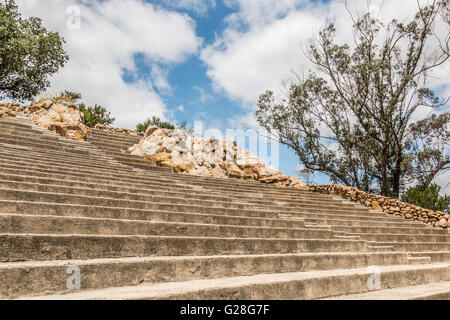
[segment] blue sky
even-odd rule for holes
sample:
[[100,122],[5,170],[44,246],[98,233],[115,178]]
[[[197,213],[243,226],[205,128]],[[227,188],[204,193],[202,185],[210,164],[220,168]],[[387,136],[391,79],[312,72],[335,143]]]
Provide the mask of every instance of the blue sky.
[[[207,75],[208,68],[198,56],[191,56],[184,62],[173,67],[168,73],[167,79],[172,88],[170,92],[156,89],[159,95],[164,99],[172,119],[178,122],[187,121],[189,126],[193,126],[194,121],[203,120],[206,126],[212,126],[224,131],[231,126],[227,119],[241,116],[244,117],[248,114],[248,110],[242,108],[239,102],[228,97],[224,94],[215,92],[211,80]],[[174,9],[180,12],[187,13],[195,20],[196,28],[196,34],[203,39],[205,45],[213,43],[217,35],[222,33],[226,27],[225,19],[229,15],[238,11],[239,7],[226,5],[221,1],[216,1],[214,7],[209,8],[206,14],[187,9]],[[295,170],[298,165],[298,157],[286,146],[280,145],[279,170],[288,175],[297,176]],[[151,73],[150,66],[145,63],[145,59],[139,54],[134,57],[139,70],[139,77],[145,78]],[[164,5],[165,1],[157,0],[149,0],[147,1],[159,6],[166,7],[173,10],[173,7]],[[328,178],[324,175],[316,175],[316,183],[328,183]],[[134,81],[128,78],[125,71],[124,81]]]
[[[24,15],[41,17],[46,26],[61,33],[65,39],[70,61],[52,80],[50,93],[68,90],[82,92],[84,103],[104,105],[116,119],[115,126],[130,128],[154,115],[178,123],[186,120],[191,127],[194,121],[203,121],[205,129],[216,128],[220,130],[258,127],[253,115],[259,95],[268,89],[279,93],[282,81],[293,77],[292,71],[306,71],[312,67],[302,52],[308,41],[329,21],[333,20],[338,30],[337,41],[348,42],[352,24],[342,0],[315,1],[311,0],[85,0],[18,0],[19,8]],[[417,9],[417,1],[389,0],[371,0],[369,8],[366,1],[348,0],[348,7],[355,12],[375,12],[385,20],[410,18]],[[279,158],[279,170],[294,177],[298,161],[294,153],[280,145]],[[431,86],[442,88],[443,95],[449,96],[448,69],[442,68],[442,72],[431,79]],[[315,183],[328,183],[328,178],[323,175],[316,175]],[[422,4],[428,0],[419,0]]]

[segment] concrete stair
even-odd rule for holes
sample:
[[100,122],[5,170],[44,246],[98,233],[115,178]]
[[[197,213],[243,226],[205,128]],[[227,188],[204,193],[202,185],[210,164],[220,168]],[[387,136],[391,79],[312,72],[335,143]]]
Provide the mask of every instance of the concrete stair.
[[[91,142],[81,142],[69,140],[33,125],[26,117],[0,120],[0,260],[0,298],[89,299],[300,299],[349,298],[374,299],[392,294],[400,299],[433,298],[448,299],[450,290],[450,236],[447,231],[374,211],[338,198],[303,190],[280,188],[251,181],[197,177],[176,174],[140,157],[129,155],[126,149],[139,142],[140,137],[94,130]],[[80,271],[80,290],[75,290],[66,285],[72,269]],[[381,277],[380,286],[373,290],[366,283],[374,273],[373,265]]]

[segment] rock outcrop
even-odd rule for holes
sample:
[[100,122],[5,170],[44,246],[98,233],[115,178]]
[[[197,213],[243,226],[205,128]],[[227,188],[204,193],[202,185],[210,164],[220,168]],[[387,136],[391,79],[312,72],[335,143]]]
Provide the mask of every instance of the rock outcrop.
[[37,125],[59,134],[64,137],[75,140],[83,141],[92,136],[92,132],[84,123],[83,115],[80,111],[78,105],[72,104],[62,100],[55,102],[48,100],[42,100],[40,101],[33,101],[29,106],[22,106],[18,103],[0,104],[0,115],[9,112],[10,116],[12,114],[21,113],[27,115]]
[[367,193],[352,187],[337,185],[310,185],[310,189],[318,192],[338,195],[352,201],[357,202],[365,206],[381,212],[396,215],[403,216],[407,219],[418,221],[421,221],[432,226],[446,229],[450,229],[450,215],[440,211],[436,211],[425,209],[415,205],[409,204],[393,198]]
[[222,178],[229,177],[241,179],[256,180],[266,183],[270,183],[279,186],[287,186],[301,188],[306,186],[298,179],[284,175],[277,171],[266,167],[263,161],[254,154],[237,146],[235,141],[221,141],[214,138],[208,139],[191,136],[188,131],[180,129],[170,130],[151,126],[147,129],[145,137],[141,140],[139,144],[130,147],[129,151],[134,155],[144,156],[148,160],[154,161],[160,166],[172,168],[175,172],[192,175]]
[[[16,115],[16,113],[11,105],[11,104],[4,102],[0,102],[0,118],[5,117],[15,117]],[[16,104],[19,106],[20,106],[20,104]]]

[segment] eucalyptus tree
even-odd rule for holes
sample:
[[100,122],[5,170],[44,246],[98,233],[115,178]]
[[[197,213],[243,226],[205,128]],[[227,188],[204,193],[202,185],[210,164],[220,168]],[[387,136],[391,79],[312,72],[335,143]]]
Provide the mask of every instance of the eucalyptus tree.
[[[418,170],[423,169],[423,178],[428,171],[427,182],[448,165],[448,150],[433,143],[427,144],[427,140],[435,142],[432,136],[436,131],[428,128],[433,122],[433,117],[420,123],[414,121],[418,111],[435,110],[445,105],[449,99],[441,99],[428,85],[428,74],[449,60],[449,32],[440,36],[436,31],[436,24],[444,19],[448,28],[449,1],[436,1],[419,8],[413,19],[405,23],[394,20],[386,24],[368,14],[353,19],[353,44],[336,42],[336,26],[331,22],[310,42],[306,54],[316,68],[304,76],[298,75],[298,80],[286,87],[285,95],[279,97],[269,90],[260,96],[255,114],[259,124],[296,152],[301,163],[305,168],[327,174],[333,182],[356,187],[363,190],[398,197],[407,177],[420,177]],[[449,118],[448,114],[439,118],[442,137],[448,135]],[[418,138],[426,143],[420,144]]]

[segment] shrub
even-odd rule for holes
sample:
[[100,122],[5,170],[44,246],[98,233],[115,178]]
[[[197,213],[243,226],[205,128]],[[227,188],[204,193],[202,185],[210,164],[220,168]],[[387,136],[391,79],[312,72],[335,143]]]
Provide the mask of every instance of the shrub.
[[156,126],[159,128],[168,129],[172,130],[176,128],[174,125],[169,122],[162,122],[160,118],[153,116],[152,119],[148,119],[142,123],[137,124],[136,129],[136,131],[141,132],[145,132],[149,126]]
[[96,104],[95,105],[90,107],[86,107],[85,104],[81,103],[82,104],[79,104],[80,111],[84,114],[84,121],[87,126],[93,128],[98,124],[106,125],[110,125],[116,120],[110,116],[110,112],[107,112],[107,110],[101,106],[100,106]]
[[450,206],[450,196],[445,195],[440,197],[439,193],[441,188],[438,184],[431,184],[430,186],[426,187],[419,185],[410,188],[402,194],[402,201],[412,204],[420,206],[420,207],[436,211],[440,211],[449,210]]

